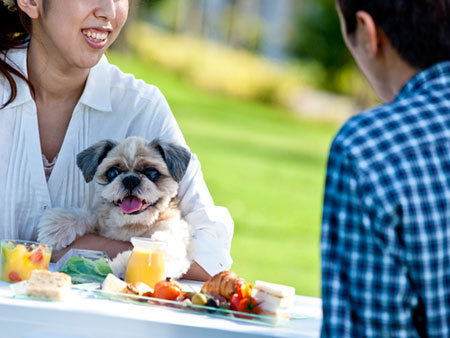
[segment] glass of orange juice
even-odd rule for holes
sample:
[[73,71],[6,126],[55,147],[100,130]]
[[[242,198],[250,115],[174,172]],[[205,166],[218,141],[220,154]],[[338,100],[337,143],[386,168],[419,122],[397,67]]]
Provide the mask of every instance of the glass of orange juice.
[[31,275],[32,271],[38,269],[43,270],[47,270],[49,265],[51,254],[51,247],[41,243],[17,240],[2,240],[1,243],[1,280],[8,282],[18,282],[24,280],[28,280]]
[[152,240],[153,239],[135,237],[130,240],[134,247],[132,253],[128,262],[127,266],[125,279],[127,283],[131,283],[142,282],[153,288],[156,283],[165,278],[165,268],[163,250],[166,245],[164,242]]

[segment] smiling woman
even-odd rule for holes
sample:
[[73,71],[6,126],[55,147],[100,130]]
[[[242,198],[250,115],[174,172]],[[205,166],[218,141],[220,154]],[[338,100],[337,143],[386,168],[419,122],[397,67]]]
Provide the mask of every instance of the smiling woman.
[[[2,146],[0,150],[0,238],[35,240],[39,234],[39,221],[44,211],[50,208],[93,208],[97,202],[95,181],[85,185],[82,173],[76,167],[76,155],[93,144],[105,139],[122,140],[130,136],[139,136],[149,140],[157,139],[187,147],[183,136],[164,97],[156,87],[137,80],[131,75],[124,74],[116,67],[110,64],[104,55],[108,47],[115,41],[127,19],[129,0],[0,0],[0,139]],[[193,279],[204,279],[231,266],[230,251],[233,223],[227,210],[214,205],[204,181],[198,160],[193,154],[189,165],[180,182],[178,194],[182,216],[196,229],[193,240],[195,260],[186,276]],[[130,247],[131,243],[108,239],[92,233],[83,236],[78,235],[69,247],[104,250],[112,257]],[[145,176],[154,177],[159,174],[146,167]],[[63,250],[54,252],[54,259],[63,254]],[[145,212],[150,214],[152,205]]]

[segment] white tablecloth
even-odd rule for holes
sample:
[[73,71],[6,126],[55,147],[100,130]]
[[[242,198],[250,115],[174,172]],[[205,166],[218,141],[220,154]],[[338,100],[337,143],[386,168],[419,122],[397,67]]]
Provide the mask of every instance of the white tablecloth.
[[0,337],[33,338],[118,337],[211,337],[215,338],[228,337],[319,337],[321,320],[321,300],[316,298],[296,296],[293,317],[307,316],[307,319],[296,319],[275,327],[247,322],[239,321],[225,317],[220,317],[157,306],[141,305],[100,299],[88,298],[74,293],[70,298],[64,301],[43,301],[15,298],[9,284],[0,281]]

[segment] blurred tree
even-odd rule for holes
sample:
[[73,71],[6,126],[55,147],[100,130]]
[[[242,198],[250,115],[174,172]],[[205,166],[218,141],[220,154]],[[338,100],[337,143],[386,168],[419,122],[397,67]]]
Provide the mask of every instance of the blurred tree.
[[134,10],[139,9],[141,14],[145,14],[147,13],[154,7],[165,1],[166,0],[131,0],[135,2],[134,9]]
[[295,23],[290,46],[290,52],[295,57],[303,59],[311,59],[319,63],[325,68],[324,77],[321,84],[324,88],[335,91],[341,91],[339,84],[340,73],[344,70],[354,68],[354,62],[344,43],[341,35],[339,19],[335,7],[335,2],[330,0],[305,0],[297,2],[294,19]]

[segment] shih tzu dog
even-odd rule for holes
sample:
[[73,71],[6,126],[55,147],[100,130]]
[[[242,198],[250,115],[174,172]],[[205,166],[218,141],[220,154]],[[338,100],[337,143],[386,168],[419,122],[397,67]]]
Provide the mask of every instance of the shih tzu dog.
[[[60,250],[75,241],[76,237],[88,233],[95,233],[108,238],[130,242],[131,237],[145,237],[165,242],[168,246],[163,250],[166,263],[166,275],[175,278],[179,277],[188,270],[192,262],[191,240],[193,233],[191,226],[182,219],[177,203],[178,184],[184,175],[190,160],[190,153],[180,146],[155,140],[151,142],[139,137],[130,137],[119,143],[109,140],[100,141],[77,155],[77,163],[87,183],[95,179],[98,203],[91,210],[81,209],[68,210],[55,208],[47,210],[42,217],[38,229],[38,240]],[[118,255],[111,263],[115,275],[124,275],[130,251]]]

